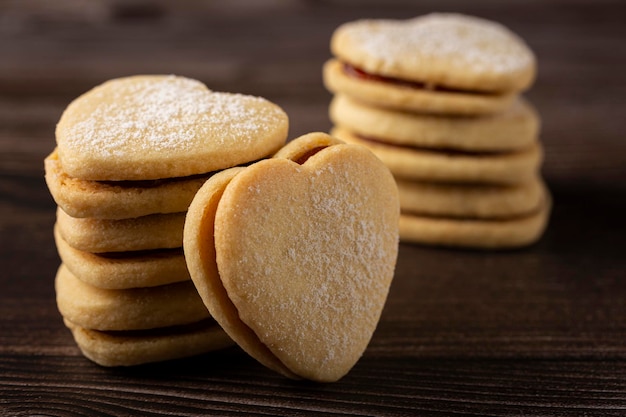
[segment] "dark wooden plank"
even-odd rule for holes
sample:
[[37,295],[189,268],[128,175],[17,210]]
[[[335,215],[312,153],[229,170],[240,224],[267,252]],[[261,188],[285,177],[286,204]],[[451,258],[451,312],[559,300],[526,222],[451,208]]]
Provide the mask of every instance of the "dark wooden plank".
[[[567,361],[404,359],[378,358],[366,356],[340,384],[329,385],[292,381],[270,374],[235,348],[218,353],[196,358],[136,368],[107,371],[71,355],[22,358],[6,355],[3,365],[2,383],[6,411],[15,415],[53,412],[57,415],[132,415],[138,411],[143,415],[318,415],[324,413],[339,415],[507,415],[556,415],[560,416],[593,415],[614,416],[623,415],[626,368],[623,361],[600,361],[592,362]],[[22,370],[23,363],[29,364],[27,371]]]

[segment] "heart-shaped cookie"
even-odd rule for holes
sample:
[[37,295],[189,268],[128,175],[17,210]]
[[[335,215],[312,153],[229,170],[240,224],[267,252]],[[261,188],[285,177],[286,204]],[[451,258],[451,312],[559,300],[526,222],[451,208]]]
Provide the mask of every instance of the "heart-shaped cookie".
[[450,13],[433,13],[406,20],[359,20],[343,24],[334,33],[331,40],[331,51],[344,62],[375,75],[428,84],[433,87],[495,93],[522,91],[534,81],[536,66],[536,59],[532,51],[520,37],[501,24],[473,16]]
[[87,180],[143,180],[189,176],[221,169],[256,160],[271,154],[283,145],[287,135],[288,119],[285,113],[277,106],[262,98],[236,94],[213,92],[199,81],[177,76],[133,76],[109,81],[80,96],[68,106],[57,125],[56,134],[59,159],[64,171],[71,177]]
[[520,92],[528,89],[534,80],[536,71],[536,59],[532,51],[521,38],[499,23],[466,15],[443,13],[434,13],[406,20],[370,19],[348,22],[337,28],[331,39],[331,49],[334,57],[325,63],[323,70],[324,84],[331,92],[345,94],[371,106],[418,113],[469,115],[495,114],[505,110]]
[[347,373],[362,355],[377,325],[393,276],[398,247],[398,228],[399,206],[396,185],[388,169],[371,153],[362,147],[344,144],[320,132],[293,140],[273,158],[215,175],[199,191],[189,209],[185,226],[184,239],[185,254],[193,281],[212,315],[241,347],[263,364],[288,376],[323,381],[335,381]]

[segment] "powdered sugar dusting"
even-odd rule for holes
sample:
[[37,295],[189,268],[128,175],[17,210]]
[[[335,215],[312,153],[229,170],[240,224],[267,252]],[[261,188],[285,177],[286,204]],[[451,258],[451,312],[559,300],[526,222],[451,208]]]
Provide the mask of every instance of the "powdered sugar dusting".
[[461,67],[469,67],[475,70],[484,70],[503,72],[521,70],[531,65],[534,59],[533,54],[521,39],[500,24],[483,19],[455,14],[432,14],[404,21],[388,20],[366,20],[345,24],[345,34],[354,40],[353,45],[367,54],[380,60],[383,68],[396,65],[399,59],[419,65],[430,65],[429,61],[445,60]]
[[212,92],[201,83],[187,78],[174,76],[155,76],[114,80],[95,89],[78,99],[68,108],[69,118],[63,133],[63,146],[78,152],[84,151],[105,156],[121,156],[129,153],[142,151],[159,152],[164,150],[177,151],[190,151],[199,147],[218,146],[230,141],[253,141],[259,134],[263,134],[280,116],[280,111],[261,98],[236,94]]
[[242,319],[251,326],[263,342],[290,368],[327,375],[347,371],[365,349],[378,321],[393,273],[397,242],[397,203],[395,195],[388,190],[391,185],[380,178],[380,171],[363,164],[356,154],[344,154],[312,169],[307,166],[297,167],[286,177],[281,170],[263,177],[274,180],[243,187],[233,202],[233,218],[229,218],[228,226],[237,229],[227,247],[233,251],[233,272],[223,275],[229,293],[241,296],[245,301],[236,300]]

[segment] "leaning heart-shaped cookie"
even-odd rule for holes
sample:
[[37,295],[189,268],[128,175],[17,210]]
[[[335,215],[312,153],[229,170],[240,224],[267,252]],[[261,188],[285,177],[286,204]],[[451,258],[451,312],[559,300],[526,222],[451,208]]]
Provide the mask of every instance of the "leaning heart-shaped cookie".
[[396,185],[388,169],[365,148],[345,144],[322,133],[313,133],[294,140],[272,158],[246,167],[224,171],[210,178],[197,194],[189,209],[184,230],[184,249],[192,279],[211,314],[231,337],[246,351],[266,366],[292,378],[305,378],[318,381],[335,381],[345,375],[363,354],[378,323],[392,279],[397,256],[399,206]]

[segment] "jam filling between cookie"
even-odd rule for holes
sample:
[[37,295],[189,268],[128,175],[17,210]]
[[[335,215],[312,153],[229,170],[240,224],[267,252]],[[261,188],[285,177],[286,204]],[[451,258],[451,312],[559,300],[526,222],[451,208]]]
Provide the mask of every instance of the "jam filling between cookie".
[[361,80],[379,82],[416,89],[435,92],[450,93],[488,95],[493,95],[493,93],[484,91],[472,90],[467,90],[437,85],[433,83],[412,81],[370,73],[363,70],[350,64],[343,62],[343,71],[347,76]]
[[509,152],[495,151],[468,151],[441,147],[443,148],[433,148],[413,145],[392,143],[381,139],[355,133],[351,134],[358,139],[367,142],[382,146],[386,146],[401,149],[405,149],[423,152],[427,152],[441,154],[448,156],[454,156],[483,157],[487,157],[503,155]]

